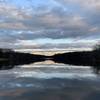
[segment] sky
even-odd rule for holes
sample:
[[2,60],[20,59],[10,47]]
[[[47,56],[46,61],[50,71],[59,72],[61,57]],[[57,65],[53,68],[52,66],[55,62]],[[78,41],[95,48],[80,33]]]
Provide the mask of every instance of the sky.
[[94,46],[95,44],[99,42],[100,36],[100,0],[0,0],[0,48],[24,49],[56,49],[79,48],[90,48]]

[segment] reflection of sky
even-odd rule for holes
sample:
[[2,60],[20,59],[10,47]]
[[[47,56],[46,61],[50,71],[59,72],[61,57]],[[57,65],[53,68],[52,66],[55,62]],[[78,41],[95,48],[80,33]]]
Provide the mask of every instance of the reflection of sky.
[[[90,94],[90,98],[91,98],[91,93],[93,94],[100,93],[100,79],[99,75],[95,74],[92,67],[88,66],[76,66],[53,63],[51,61],[47,61],[43,63],[45,64],[39,64],[41,63],[36,64],[26,65],[21,66],[17,66],[10,70],[1,70],[0,73],[0,90],[3,90],[0,92],[0,96],[1,100],[4,99],[10,100],[15,98],[15,100],[21,100],[26,98],[30,100],[30,97],[32,97],[32,99],[31,100],[33,100],[33,98],[38,98],[38,97],[40,98],[36,100],[41,100],[42,97],[46,97],[46,99],[44,100],[50,99],[51,97],[55,99],[55,96],[59,98],[60,96],[62,100],[62,96],[63,97],[65,98],[64,100],[66,100],[66,99],[65,96],[71,97],[72,98],[75,100],[78,100],[73,98],[76,96],[79,98],[86,97]],[[97,97],[97,94],[96,96],[92,95],[93,97]],[[92,100],[90,99],[88,99],[86,100]],[[42,96],[41,94],[42,92]],[[98,95],[99,97],[99,94]]]
[[[73,81],[77,80],[79,82],[78,85],[78,87],[80,83],[84,83],[81,87],[82,89],[83,85],[86,86],[89,84],[94,85],[94,83],[97,84],[99,84],[100,81],[98,76],[94,73],[92,68],[88,66],[74,66],[54,63],[50,64],[52,62],[48,61],[46,62],[44,62],[44,64],[37,63],[37,64],[26,65],[18,66],[14,68],[9,71],[10,70],[1,70],[0,75],[0,89],[6,89],[25,88],[34,87],[36,89],[45,89],[46,87],[49,88],[61,88],[66,87],[66,85],[70,86],[68,85],[74,84],[71,86],[75,87],[77,84],[76,82],[76,85]],[[72,83],[67,83],[70,82]],[[57,83],[54,83],[55,82]]]
[[25,70],[20,72],[22,73],[19,72],[21,71],[17,71],[13,72],[16,74],[16,77],[33,77],[31,78],[35,77],[33,78],[46,79],[58,78],[73,79],[80,79],[84,80],[85,79],[96,80],[97,78],[95,73],[94,73],[92,68],[88,66],[74,66],[61,64],[53,63],[48,60],[49,61],[46,61],[41,64],[42,62],[40,63],[35,64],[31,64],[27,66],[28,65],[19,66],[19,68],[22,68],[18,70]]
[[[1,71],[0,75],[1,75],[0,77],[2,77],[6,78],[8,76],[11,78],[15,78],[13,77],[20,78],[22,77],[27,78],[31,78],[46,79],[56,78],[75,79],[80,79],[84,80],[85,79],[96,80],[98,78],[96,74],[94,73],[92,68],[88,66],[75,66],[60,64],[53,64],[55,63],[49,64],[50,62],[48,61],[46,62],[44,62],[44,64],[37,63],[37,64],[26,65],[18,66],[10,71]],[[4,73],[5,72],[7,73]]]
[[96,43],[99,41],[100,35],[99,36],[100,28],[100,21],[99,19],[100,15],[99,13],[100,9],[100,5],[99,7],[100,2],[95,0],[91,1],[89,0],[85,1],[79,0],[71,1],[73,0],[48,0],[48,3],[47,0],[10,0],[11,1],[7,0],[0,2],[0,47],[15,48],[16,44],[18,46],[17,48],[23,47],[24,48],[31,45],[31,49],[34,44],[39,48],[43,45],[48,45],[47,49],[48,48],[50,48],[48,44],[53,45],[59,45],[59,49],[64,47],[60,47],[61,44],[66,45],[69,43],[72,43],[72,45],[76,43],[76,46],[80,47],[80,44],[83,45],[83,49],[86,44],[85,48],[89,46],[90,47],[91,47]]

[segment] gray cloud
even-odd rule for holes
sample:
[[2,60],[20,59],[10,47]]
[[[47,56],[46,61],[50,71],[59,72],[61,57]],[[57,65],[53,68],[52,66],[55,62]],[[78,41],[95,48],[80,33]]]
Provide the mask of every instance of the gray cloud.
[[[99,11],[100,9],[100,1],[98,0],[89,0],[85,1],[81,0],[54,0],[58,5],[54,5],[50,7],[43,5],[36,7],[31,6],[30,8],[26,10],[26,8],[20,8],[20,9],[16,6],[9,3],[6,3],[0,2],[0,45],[4,44],[5,45],[11,45],[15,43],[16,44],[18,40],[32,40],[42,38],[61,39],[67,38],[79,39],[94,38],[99,38],[100,36],[99,34],[100,30],[100,19],[99,21],[100,15]],[[68,7],[69,4],[73,5],[71,6],[73,7]],[[72,9],[77,6],[79,8]],[[80,10],[77,9],[80,8]]]

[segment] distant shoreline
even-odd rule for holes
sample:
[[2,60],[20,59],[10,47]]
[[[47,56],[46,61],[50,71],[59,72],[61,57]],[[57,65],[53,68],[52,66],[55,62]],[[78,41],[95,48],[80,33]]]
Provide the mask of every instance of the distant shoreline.
[[61,53],[57,53],[53,55],[45,55],[43,52],[42,55],[36,54],[25,53],[17,52],[10,50],[6,50],[5,48],[3,52],[1,48],[0,53],[0,57],[1,55],[0,59],[1,65],[5,66],[10,65],[14,66],[15,65],[31,64],[32,63],[44,61],[49,60],[54,61],[56,63],[60,63],[73,65],[84,66],[94,66],[94,68],[98,69],[96,70],[100,69],[99,64],[100,66],[100,52],[95,50],[96,51],[85,51],[69,52]]

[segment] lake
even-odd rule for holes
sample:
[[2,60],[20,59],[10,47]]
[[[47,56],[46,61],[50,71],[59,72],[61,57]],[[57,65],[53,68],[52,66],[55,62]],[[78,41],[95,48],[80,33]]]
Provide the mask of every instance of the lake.
[[0,73],[0,100],[100,100],[100,75],[95,73],[95,69],[92,68],[94,67],[88,66],[78,66],[61,64],[55,63],[51,61],[48,60],[48,61],[30,64],[31,65],[14,66],[14,68],[9,70],[1,70]]

